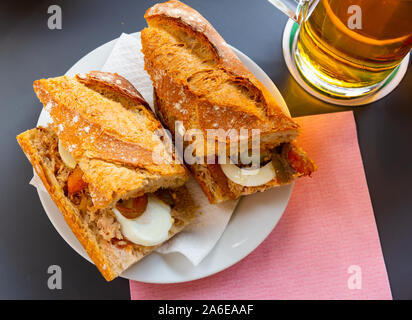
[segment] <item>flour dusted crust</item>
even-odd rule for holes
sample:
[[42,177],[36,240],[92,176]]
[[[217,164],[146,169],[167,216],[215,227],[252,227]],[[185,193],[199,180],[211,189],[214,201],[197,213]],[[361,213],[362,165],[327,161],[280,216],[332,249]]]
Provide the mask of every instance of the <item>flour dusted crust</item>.
[[76,75],[76,79],[80,82],[84,84],[88,87],[96,91],[102,92],[109,91],[116,96],[125,99],[127,99],[130,105],[141,105],[145,106],[150,111],[150,107],[143,97],[139,92],[128,80],[121,76],[116,73],[105,72],[99,71],[91,71],[88,73],[81,73]]
[[[63,145],[73,156],[84,173],[84,179],[88,182],[95,207],[102,208],[112,205],[120,199],[135,196],[143,193],[156,191],[159,187],[176,187],[183,184],[188,178],[188,173],[182,165],[174,163],[174,155],[161,138],[157,132],[163,128],[137,90],[124,78],[116,74],[93,71],[88,74],[81,74],[76,77],[65,76],[34,81],[34,89],[37,95],[53,119],[52,127],[56,132]],[[153,153],[156,149],[158,155],[155,162],[153,158]]]
[[166,102],[166,110],[161,110],[169,116],[183,121],[186,129],[199,129],[203,130],[217,128],[228,129],[232,128],[259,129],[263,143],[270,145],[275,145],[284,140],[291,140],[297,137],[299,127],[284,111],[268,91],[243,64],[223,39],[205,18],[201,16],[198,12],[181,2],[172,0],[167,2],[158,4],[147,10],[145,17],[149,26],[142,31],[141,35],[143,51],[145,58],[145,67],[151,77],[159,97]]

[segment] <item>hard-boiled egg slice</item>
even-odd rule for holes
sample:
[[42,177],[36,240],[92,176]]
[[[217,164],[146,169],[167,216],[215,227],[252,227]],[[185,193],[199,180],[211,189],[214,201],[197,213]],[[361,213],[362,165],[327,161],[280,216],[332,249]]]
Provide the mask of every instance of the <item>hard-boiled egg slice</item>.
[[167,240],[169,231],[173,223],[173,220],[171,216],[171,208],[163,202],[154,196],[150,195],[148,199],[147,207],[144,213],[135,219],[126,219],[115,207],[113,210],[121,227],[122,234],[130,241],[136,244],[148,246],[151,246],[159,244]]
[[271,161],[264,166],[258,169],[254,169],[240,168],[234,164],[220,164],[222,170],[228,179],[240,185],[248,187],[252,187],[256,186],[263,185],[272,180],[276,177],[275,170]]
[[61,142],[61,140],[59,140],[58,143],[58,150],[61,158],[66,166],[72,169],[74,169],[75,168],[77,163],[76,162],[72,155],[64,148]]

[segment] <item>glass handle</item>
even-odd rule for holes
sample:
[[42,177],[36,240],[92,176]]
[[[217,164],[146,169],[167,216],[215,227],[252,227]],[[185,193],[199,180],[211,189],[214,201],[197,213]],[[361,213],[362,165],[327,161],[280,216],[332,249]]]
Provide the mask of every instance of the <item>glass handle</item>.
[[308,18],[317,4],[319,0],[267,0],[272,4],[284,13],[290,18],[300,24]]

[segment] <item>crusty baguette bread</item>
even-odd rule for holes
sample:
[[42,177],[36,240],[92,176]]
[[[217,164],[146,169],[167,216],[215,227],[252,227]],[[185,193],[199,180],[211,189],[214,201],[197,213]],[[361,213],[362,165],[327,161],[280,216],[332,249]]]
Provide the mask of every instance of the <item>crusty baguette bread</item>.
[[[230,129],[248,129],[247,139],[249,147],[253,128],[260,130],[260,150],[271,150],[283,144],[287,144],[286,149],[292,149],[303,168],[302,172],[295,171],[290,174],[286,182],[275,179],[257,187],[245,187],[229,180],[222,171],[219,164],[195,164],[188,166],[212,204],[260,191],[292,181],[299,176],[310,174],[316,167],[303,151],[292,142],[297,139],[299,127],[281,107],[267,90],[243,64],[210,23],[195,10],[176,0],[166,2],[158,4],[147,10],[145,15],[148,25],[141,33],[142,48],[145,62],[145,68],[151,77],[154,87],[154,98],[156,111],[166,127],[176,135],[175,128],[176,121],[181,121],[186,130],[192,129],[201,130],[206,138],[208,129],[222,129],[226,131]],[[217,143],[213,149],[208,146],[204,156],[216,155]],[[229,148],[229,136],[225,136],[226,147]]]
[[165,117],[181,121],[186,129],[199,129],[205,132],[208,129],[250,129],[260,129],[261,144],[269,147],[278,145],[282,142],[294,140],[298,134],[298,125],[286,114],[268,91],[242,63],[224,40],[204,17],[188,6],[178,1],[174,0],[158,4],[147,10],[145,17],[149,27],[142,30],[141,37],[146,69],[151,77],[159,98],[165,101],[167,107],[159,111]]
[[[34,89],[39,99],[50,113],[53,120],[51,126],[56,132],[64,147],[75,159],[84,173],[84,180],[88,183],[91,196],[96,209],[112,206],[120,199],[127,198],[154,191],[161,187],[165,188],[182,186],[188,179],[188,173],[183,166],[174,162],[174,155],[167,146],[168,142],[157,133],[162,127],[138,91],[124,78],[116,74],[94,71],[87,74],[81,74],[74,77],[65,76],[34,81]],[[157,155],[154,162],[153,155],[155,150]]]
[[[19,144],[30,161],[51,197],[62,213],[67,223],[90,257],[107,281],[112,280],[133,264],[159,246],[150,247],[138,245],[125,241],[119,241],[114,237],[105,233],[104,222],[103,218],[110,223],[110,227],[116,224],[110,209],[95,210],[83,205],[74,198],[70,199],[64,187],[65,176],[62,161],[59,155],[57,144],[58,138],[54,130],[39,127],[22,133],[17,138]],[[175,202],[171,212],[174,222],[169,232],[169,238],[183,229],[194,218],[194,205],[185,187],[180,187],[170,192]],[[82,194],[91,203],[89,191],[87,187]],[[158,191],[161,193],[170,191]]]

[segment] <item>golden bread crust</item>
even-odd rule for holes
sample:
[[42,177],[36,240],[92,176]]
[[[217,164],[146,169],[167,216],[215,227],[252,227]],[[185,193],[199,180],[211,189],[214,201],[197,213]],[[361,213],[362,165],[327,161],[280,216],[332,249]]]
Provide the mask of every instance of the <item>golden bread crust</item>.
[[[149,9],[145,15],[149,27],[144,29],[141,34],[143,51],[145,58],[145,68],[151,77],[159,97],[166,102],[165,108],[161,111],[171,117],[183,121],[186,129],[198,129],[202,130],[220,128],[225,130],[233,128],[259,129],[262,138],[275,133],[281,136],[286,133],[290,135],[290,140],[296,138],[298,131],[298,125],[287,115],[283,111],[272,95],[268,91],[243,64],[209,22],[196,11],[180,2],[172,0],[165,3],[158,4]],[[276,139],[271,138],[274,146],[279,143]],[[266,142],[271,145],[271,140]]]
[[[83,75],[72,78],[66,76],[35,81],[33,86],[36,94],[49,112],[53,120],[51,126],[58,135],[63,145],[73,156],[85,174],[85,180],[89,183],[94,204],[98,208],[104,208],[117,202],[120,198],[127,197],[146,192],[152,192],[161,187],[181,186],[188,178],[188,173],[182,165],[174,163],[174,155],[166,146],[159,135],[162,129],[161,125],[140,95],[127,80],[118,75],[98,72],[92,72],[87,75]],[[157,158],[155,162],[152,155],[156,149]]]
[[76,79],[80,82],[84,84],[88,87],[96,91],[100,86],[100,89],[106,89],[125,97],[130,100],[131,104],[139,105],[140,104],[145,106],[150,111],[150,107],[138,90],[126,79],[116,73],[112,73],[99,71],[90,71],[88,74],[82,73],[76,75]]

